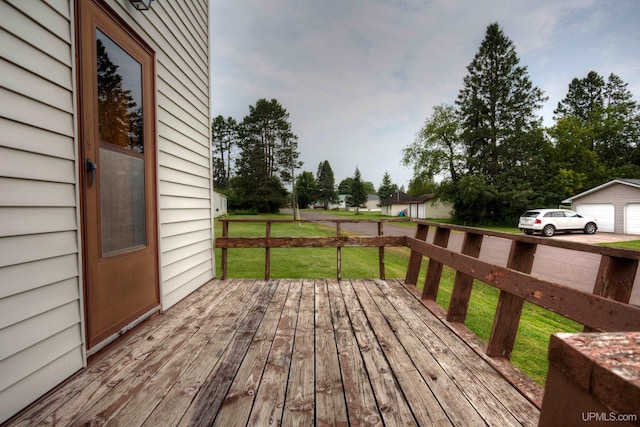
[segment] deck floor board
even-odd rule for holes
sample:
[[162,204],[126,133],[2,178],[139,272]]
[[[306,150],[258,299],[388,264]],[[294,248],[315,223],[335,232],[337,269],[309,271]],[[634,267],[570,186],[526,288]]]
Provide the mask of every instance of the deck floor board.
[[7,425],[98,425],[105,424],[135,426],[211,425],[226,426],[299,425],[537,425],[540,411],[438,318],[432,314],[397,280],[358,280],[282,279],[269,281],[246,279],[210,282],[164,314],[153,317],[92,357],[90,366],[15,417]]

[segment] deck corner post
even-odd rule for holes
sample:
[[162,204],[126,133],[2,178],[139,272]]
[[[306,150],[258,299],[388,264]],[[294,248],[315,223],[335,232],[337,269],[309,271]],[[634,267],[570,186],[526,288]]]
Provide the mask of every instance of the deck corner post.
[[[442,273],[443,264],[430,258],[429,260],[425,282],[422,294],[422,299],[432,300],[436,300]],[[432,245],[446,248],[447,247],[451,230],[447,228],[443,228],[437,227]]]
[[[510,360],[513,349],[524,302],[522,298],[512,294],[504,290],[501,290],[487,349],[487,355],[491,357],[503,357]],[[518,241],[513,241],[511,247],[507,267],[508,268],[529,274],[532,269],[537,244]]]
[[[412,250],[410,256],[405,279],[405,284],[410,285],[416,286],[419,273],[423,256],[418,251]],[[426,241],[427,236],[428,232],[428,225],[423,223],[418,223],[416,231],[415,238],[422,241]]]

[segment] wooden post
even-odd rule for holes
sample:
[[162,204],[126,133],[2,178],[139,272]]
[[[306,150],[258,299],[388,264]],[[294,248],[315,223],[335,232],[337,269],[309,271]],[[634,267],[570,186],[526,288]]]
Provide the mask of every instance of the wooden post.
[[[457,271],[454,283],[450,303],[447,312],[447,320],[451,322],[459,322],[464,323],[466,319],[466,315],[474,281],[473,277]],[[484,235],[467,232],[466,231],[461,252],[463,254],[478,258],[480,253]]]
[[[227,278],[228,258],[228,248],[222,248],[221,251],[221,279],[224,280]],[[226,221],[222,221],[222,237],[228,237],[229,223]]]
[[[510,359],[516,336],[524,300],[504,290],[501,290],[491,333],[487,349],[487,354],[491,357],[502,357]],[[513,241],[511,247],[507,268],[515,270],[529,274],[532,269],[537,244]]]
[[[337,280],[341,280],[341,247],[337,245],[337,260],[336,258],[337,264]],[[337,237],[340,237],[340,223],[338,220],[336,223],[336,231]]]
[[[384,246],[380,246],[379,249],[379,265],[380,279],[385,280],[385,275]],[[383,236],[383,223],[382,221],[378,221],[378,236]]]
[[[268,243],[267,244],[265,250],[265,280],[269,280],[270,278],[270,247]],[[267,239],[271,237],[271,223],[270,221],[266,221],[266,237]]]
[[[602,255],[598,273],[597,274],[593,292],[595,294],[628,304],[629,303],[638,265],[638,260],[605,255]],[[591,332],[596,331],[592,328],[585,326],[583,332]]]
[[[422,299],[432,300],[435,301],[437,296],[440,281],[443,267],[442,263],[429,258],[429,260],[426,277],[422,295]],[[447,246],[451,230],[447,228],[436,228],[433,244],[436,246],[445,247]]]
[[[418,252],[412,250],[410,256],[409,262],[405,279],[405,284],[417,285],[417,281],[420,270],[422,260],[423,256]],[[427,236],[428,232],[428,225],[419,223],[416,230],[415,238],[419,240],[426,241]]]

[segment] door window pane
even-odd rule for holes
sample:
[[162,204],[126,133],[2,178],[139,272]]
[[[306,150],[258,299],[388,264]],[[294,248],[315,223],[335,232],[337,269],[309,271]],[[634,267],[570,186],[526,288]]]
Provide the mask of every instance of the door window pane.
[[100,148],[100,191],[101,201],[102,251],[103,257],[130,249],[146,245],[145,200],[144,195],[144,160],[121,151],[107,148]]
[[143,133],[142,88],[142,65],[98,29],[96,31],[98,96],[99,136],[101,143],[106,142],[141,154],[144,148]]

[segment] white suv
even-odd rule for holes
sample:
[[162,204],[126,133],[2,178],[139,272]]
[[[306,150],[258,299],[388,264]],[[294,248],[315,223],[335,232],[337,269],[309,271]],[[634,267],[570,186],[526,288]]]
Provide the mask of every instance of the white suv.
[[526,211],[520,218],[518,228],[528,235],[538,232],[547,237],[553,236],[556,231],[582,231],[586,234],[592,234],[596,232],[597,228],[597,219],[584,216],[574,211],[562,209],[536,209]]

